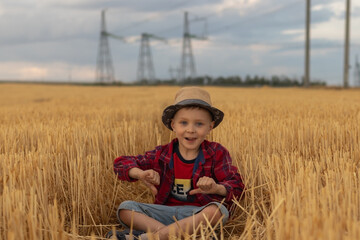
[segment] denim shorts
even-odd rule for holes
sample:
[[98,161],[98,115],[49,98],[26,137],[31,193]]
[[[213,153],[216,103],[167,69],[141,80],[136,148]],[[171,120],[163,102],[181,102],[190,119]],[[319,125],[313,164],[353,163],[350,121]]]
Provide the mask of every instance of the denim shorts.
[[157,204],[140,203],[135,201],[123,201],[119,206],[117,212],[117,216],[120,222],[123,226],[127,228],[129,227],[120,220],[119,215],[119,211],[122,209],[133,210],[136,212],[141,213],[150,217],[158,221],[167,226],[175,222],[174,217],[178,220],[184,219],[184,218],[195,215],[201,211],[206,207],[212,204],[214,204],[218,206],[223,217],[222,221],[224,225],[229,217],[229,213],[225,206],[217,202],[212,202],[200,207],[196,206],[190,206],[186,205],[182,206],[169,206]]

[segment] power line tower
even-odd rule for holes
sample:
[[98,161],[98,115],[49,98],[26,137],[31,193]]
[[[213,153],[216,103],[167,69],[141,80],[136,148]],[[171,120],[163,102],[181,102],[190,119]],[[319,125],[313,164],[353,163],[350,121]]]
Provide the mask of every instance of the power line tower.
[[360,64],[358,60],[358,56],[356,56],[355,65],[354,80],[354,85],[358,87],[360,87]]
[[350,37],[350,0],[346,0],[346,7],[345,34],[345,40],[344,59],[344,78],[343,76],[344,82],[344,88],[348,88],[349,86],[348,75],[350,66],[349,65],[349,55]]
[[183,82],[187,77],[194,78],[196,75],[196,71],[195,62],[192,50],[191,43],[191,39],[194,38],[204,40],[207,38],[203,37],[199,37],[195,35],[190,34],[190,26],[188,18],[188,12],[184,12],[184,30],[183,39],[182,54],[181,61],[180,74],[180,78]]
[[178,82],[180,81],[181,69],[177,68],[174,68],[170,66],[169,68],[170,78],[172,79],[176,79],[174,80]]
[[107,32],[106,27],[105,14],[105,10],[101,10],[101,22],[100,41],[99,45],[97,58],[96,77],[96,82],[103,83],[107,83],[107,84],[115,82],[115,78],[113,65],[111,56],[109,43],[108,38],[109,37],[115,38],[121,40],[125,42],[125,38]]
[[141,42],[139,55],[137,73],[137,80],[140,81],[145,81],[154,82],[155,80],[155,72],[152,57],[150,45],[150,38],[165,42],[166,43],[165,39],[152,34],[144,33],[142,33],[141,38]]
[[305,44],[305,58],[304,85],[305,87],[309,87],[310,83],[310,27],[311,9],[311,0],[307,0],[306,3],[306,25]]

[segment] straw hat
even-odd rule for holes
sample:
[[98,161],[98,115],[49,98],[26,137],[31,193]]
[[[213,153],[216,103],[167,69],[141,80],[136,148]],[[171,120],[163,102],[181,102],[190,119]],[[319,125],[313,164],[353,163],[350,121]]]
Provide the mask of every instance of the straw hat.
[[162,117],[162,121],[166,127],[172,130],[171,125],[171,121],[177,111],[182,108],[188,106],[197,106],[203,108],[207,110],[211,113],[214,124],[214,128],[218,126],[223,119],[224,113],[220,110],[212,106],[210,95],[208,92],[201,88],[197,87],[184,87],[179,90],[175,96],[174,104],[169,106],[164,109]]

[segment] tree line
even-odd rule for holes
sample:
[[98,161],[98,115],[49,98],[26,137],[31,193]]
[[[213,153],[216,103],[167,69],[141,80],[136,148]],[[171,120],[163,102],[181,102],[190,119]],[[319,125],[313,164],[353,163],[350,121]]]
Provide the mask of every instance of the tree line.
[[[130,85],[197,85],[220,86],[241,86],[245,87],[262,86],[285,87],[290,87],[303,86],[304,79],[292,78],[285,76],[280,76],[274,75],[270,77],[258,76],[257,75],[253,76],[247,75],[244,79],[240,76],[218,77],[205,76],[201,76],[194,78],[188,78],[184,80],[180,81],[176,80],[177,79],[159,80],[152,81],[144,80],[138,81]],[[309,85],[316,86],[326,86],[326,82],[317,80],[318,81],[312,81]]]

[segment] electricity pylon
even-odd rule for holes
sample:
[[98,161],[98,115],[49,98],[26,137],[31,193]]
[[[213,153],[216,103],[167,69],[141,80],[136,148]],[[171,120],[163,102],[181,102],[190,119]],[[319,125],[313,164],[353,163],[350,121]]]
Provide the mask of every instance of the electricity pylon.
[[154,82],[155,80],[155,72],[152,57],[150,45],[150,38],[152,38],[166,43],[165,39],[152,34],[144,33],[142,33],[141,38],[141,42],[139,55],[137,73],[137,80],[139,81],[143,81]]
[[170,66],[169,69],[169,71],[171,79],[175,79],[176,82],[179,82],[180,81],[181,69],[177,68],[174,68]]
[[207,38],[203,37],[199,37],[195,35],[190,34],[190,29],[188,17],[188,12],[184,12],[184,28],[183,41],[182,54],[181,61],[180,74],[180,78],[183,82],[187,77],[193,78],[196,77],[196,71],[195,62],[192,50],[191,43],[191,39],[194,38],[204,40]]
[[355,66],[354,79],[354,85],[358,87],[360,87],[360,64],[358,60],[358,56],[356,56]]
[[96,82],[103,83],[107,83],[107,84],[116,82],[115,81],[115,77],[113,65],[111,56],[109,43],[108,41],[108,37],[116,38],[125,42],[125,38],[107,32],[106,27],[105,14],[105,10],[101,10],[101,23],[100,40],[97,59],[96,76]]
[[344,59],[344,75],[343,79],[344,83],[344,88],[348,88],[349,86],[348,75],[350,66],[349,65],[349,55],[350,37],[350,0],[346,0],[346,8],[345,35],[345,40]]
[[311,0],[307,0],[306,3],[306,25],[305,44],[305,61],[304,87],[309,87],[310,83],[310,27],[311,9]]

